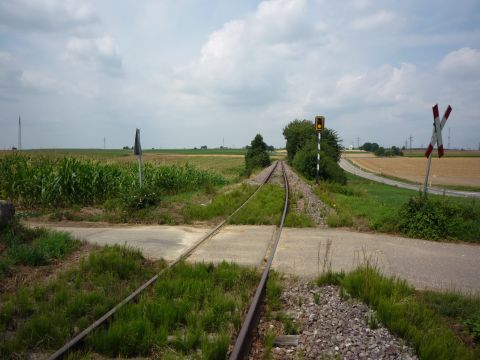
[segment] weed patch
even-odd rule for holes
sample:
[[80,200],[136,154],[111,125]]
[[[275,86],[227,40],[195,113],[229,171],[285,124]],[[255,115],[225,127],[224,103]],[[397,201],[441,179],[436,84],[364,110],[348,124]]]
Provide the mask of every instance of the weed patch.
[[210,264],[200,264],[190,265],[181,263],[166,271],[157,281],[154,287],[142,295],[137,303],[129,304],[122,308],[108,327],[97,331],[88,337],[86,343],[90,350],[110,357],[125,356],[149,356],[155,351],[161,351],[162,355],[176,353],[187,357],[201,353],[200,359],[225,359],[232,334],[240,329],[243,311],[248,303],[249,297],[258,280],[258,275],[255,270],[242,268],[236,265],[224,263],[214,266]]
[[125,247],[114,246],[104,248],[91,254],[87,259],[82,259],[79,267],[66,271],[47,284],[19,288],[16,293],[4,296],[0,299],[0,336],[3,340],[0,344],[0,352],[5,359],[23,358],[29,353],[37,351],[47,352],[55,350],[62,345],[70,338],[106,312],[149,277],[153,275],[163,265],[146,263],[139,252]]
[[73,239],[68,233],[59,232],[43,229],[31,229],[23,226],[16,221],[0,231],[0,243],[5,248],[0,255],[0,278],[11,273],[14,266],[17,265],[38,266],[45,265],[54,260],[61,259],[78,248],[80,245],[80,241]]
[[205,205],[194,204],[188,205],[183,209],[183,216],[186,223],[194,220],[208,220],[219,217],[226,217],[232,213],[255,191],[255,187],[251,185],[243,184],[230,191],[218,195],[209,203]]
[[284,201],[284,190],[279,185],[271,184],[265,184],[259,192],[237,213],[229,220],[230,224],[266,225],[278,225],[280,221],[281,213],[283,209]]

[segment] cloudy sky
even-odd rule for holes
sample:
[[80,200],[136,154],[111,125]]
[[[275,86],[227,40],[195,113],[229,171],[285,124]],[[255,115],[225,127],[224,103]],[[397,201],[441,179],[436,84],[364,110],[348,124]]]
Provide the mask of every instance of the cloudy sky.
[[103,147],[103,136],[109,148],[133,144],[135,128],[141,128],[143,148],[210,146],[244,146],[259,132],[270,145],[283,146],[282,128],[295,118],[313,119],[316,114],[326,115],[326,126],[337,130],[347,147],[357,139],[401,147],[411,134],[414,146],[425,145],[431,133],[432,123],[431,107],[438,102],[442,113],[449,103],[454,110],[446,126],[451,128],[451,147],[478,148],[480,140],[480,2],[476,0],[435,1],[311,0],[160,0],[128,1],[106,0],[0,0],[0,149],[16,146],[18,115],[22,116],[24,148],[65,147]]

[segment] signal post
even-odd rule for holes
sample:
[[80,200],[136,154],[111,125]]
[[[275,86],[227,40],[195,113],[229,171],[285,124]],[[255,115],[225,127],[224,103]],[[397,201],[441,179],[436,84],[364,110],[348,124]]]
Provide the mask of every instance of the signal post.
[[320,163],[320,159],[321,139],[321,134],[325,127],[325,117],[323,116],[316,116],[315,119],[315,130],[317,133],[317,150],[318,148],[317,157],[316,180],[316,184],[320,183],[319,182]]

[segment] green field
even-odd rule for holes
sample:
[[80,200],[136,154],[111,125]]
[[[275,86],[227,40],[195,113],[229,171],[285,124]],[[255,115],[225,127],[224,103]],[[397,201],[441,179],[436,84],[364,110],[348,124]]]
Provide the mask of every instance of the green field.
[[[399,226],[403,223],[399,212],[410,199],[418,197],[419,193],[406,189],[402,189],[372,181],[349,174],[347,174],[348,182],[346,186],[324,182],[319,186],[315,188],[315,192],[323,201],[336,210],[336,214],[329,215],[328,225],[333,227],[340,226],[352,227],[359,230],[373,230],[383,232],[396,233],[400,232]],[[480,242],[480,201],[473,199],[429,195],[429,199],[447,207],[452,210],[451,218],[444,221],[447,225],[451,223],[456,225],[456,229],[446,229],[451,231],[445,240],[460,240]],[[429,226],[435,228],[436,224],[432,217],[418,220],[426,222],[432,221]],[[431,237],[435,239],[443,237],[435,233]],[[409,236],[422,237],[409,232]]]

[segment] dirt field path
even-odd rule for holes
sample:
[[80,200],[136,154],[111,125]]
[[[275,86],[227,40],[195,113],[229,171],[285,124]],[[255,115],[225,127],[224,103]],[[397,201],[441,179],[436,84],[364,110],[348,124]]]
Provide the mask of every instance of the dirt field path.
[[[389,185],[416,191],[423,189],[420,185],[410,184],[394,180],[393,180],[364,171],[353,165],[345,159],[341,157],[339,164],[341,168],[348,172],[361,177],[374,181],[382,183]],[[467,197],[476,197],[480,198],[480,192],[460,191],[456,190],[444,189],[433,187],[429,187],[428,192],[433,194],[440,195],[444,194],[448,196]]]

